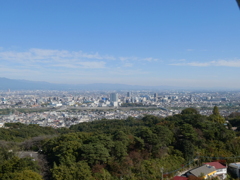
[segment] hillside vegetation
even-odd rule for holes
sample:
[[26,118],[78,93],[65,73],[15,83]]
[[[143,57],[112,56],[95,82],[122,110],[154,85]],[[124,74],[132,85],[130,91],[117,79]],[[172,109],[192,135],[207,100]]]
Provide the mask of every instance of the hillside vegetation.
[[[22,169],[15,168],[20,163],[22,168],[29,173],[29,180],[35,174],[41,178],[55,180],[98,180],[102,179],[107,180],[121,179],[138,180],[147,179],[152,180],[157,179],[161,179],[162,171],[164,177],[171,177],[179,170],[189,163],[198,164],[203,162],[216,160],[230,162],[236,160],[240,154],[240,139],[236,133],[231,129],[231,124],[224,124],[225,120],[219,113],[217,107],[214,107],[212,116],[207,116],[200,115],[195,109],[190,108],[183,110],[181,114],[171,116],[164,118],[148,115],[141,119],[137,119],[130,117],[125,120],[102,120],[82,123],[72,126],[68,129],[55,129],[15,124],[8,125],[9,129],[4,129],[0,132],[7,137],[2,140],[9,141],[22,141],[21,143],[9,145],[26,150],[39,150],[41,153],[41,163],[32,160],[30,165],[27,159],[20,159],[6,151],[9,147],[2,148],[2,159],[0,167],[0,174],[3,179],[10,176],[14,178]],[[234,117],[229,122],[237,123],[238,116]],[[25,129],[23,135],[18,131],[22,125]],[[6,171],[6,162],[8,167],[8,171]],[[41,136],[38,140],[35,136]],[[35,128],[35,131],[29,130]]]

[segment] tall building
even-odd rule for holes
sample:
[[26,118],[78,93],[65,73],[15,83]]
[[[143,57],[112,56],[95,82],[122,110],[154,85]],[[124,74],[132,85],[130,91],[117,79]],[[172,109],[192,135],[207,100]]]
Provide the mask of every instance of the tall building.
[[158,94],[156,93],[154,93],[154,101],[157,101],[158,99]]
[[110,96],[110,101],[113,102],[117,102],[118,100],[118,93],[111,93]]
[[127,97],[131,97],[131,92],[127,92]]

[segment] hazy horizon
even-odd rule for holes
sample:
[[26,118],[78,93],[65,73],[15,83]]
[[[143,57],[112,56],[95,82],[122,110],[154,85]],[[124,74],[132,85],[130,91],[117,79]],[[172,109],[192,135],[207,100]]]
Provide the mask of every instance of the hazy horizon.
[[235,0],[228,1],[220,0],[206,0],[198,1],[186,0],[182,2],[175,0],[164,1],[160,0],[146,1],[130,0],[116,1],[104,0],[78,1],[74,0],[68,1],[32,1],[28,0],[20,1],[11,0],[2,2],[0,9],[1,14],[0,47],[0,76],[11,79],[20,79],[32,81],[41,81],[62,84],[81,84],[104,83],[149,86],[164,86],[206,88],[229,88],[235,89],[239,88],[240,63],[239,46],[240,12]]

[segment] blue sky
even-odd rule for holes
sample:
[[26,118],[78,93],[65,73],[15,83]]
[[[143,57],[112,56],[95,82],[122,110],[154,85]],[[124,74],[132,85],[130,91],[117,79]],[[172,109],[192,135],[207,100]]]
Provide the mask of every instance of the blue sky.
[[240,13],[235,0],[137,0],[58,0],[10,0],[2,1],[0,8],[0,77],[59,83],[79,84],[98,83],[116,83],[151,86],[166,85],[170,86],[216,88],[220,87],[235,88],[240,88],[239,80],[240,76]]

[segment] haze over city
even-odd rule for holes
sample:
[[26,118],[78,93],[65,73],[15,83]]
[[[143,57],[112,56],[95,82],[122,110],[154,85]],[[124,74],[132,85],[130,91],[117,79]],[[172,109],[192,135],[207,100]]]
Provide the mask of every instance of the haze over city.
[[174,86],[208,88],[240,88],[239,80],[240,70],[239,43],[240,15],[239,10],[235,1],[215,0],[206,0],[196,1],[190,0],[178,1],[174,0],[162,1],[139,1],[135,0],[127,1],[94,0],[90,1],[64,1],[60,0],[44,1],[34,1],[26,0],[20,1],[10,0],[1,2],[0,13],[1,26],[0,31],[0,76],[12,79],[21,79],[35,81],[44,81],[52,83],[75,84],[104,83],[116,83],[133,85],[156,86]]

